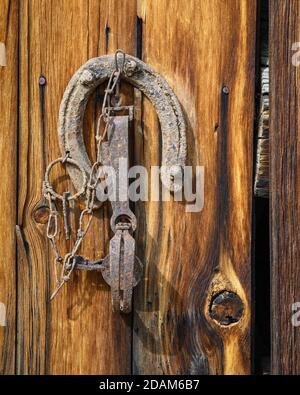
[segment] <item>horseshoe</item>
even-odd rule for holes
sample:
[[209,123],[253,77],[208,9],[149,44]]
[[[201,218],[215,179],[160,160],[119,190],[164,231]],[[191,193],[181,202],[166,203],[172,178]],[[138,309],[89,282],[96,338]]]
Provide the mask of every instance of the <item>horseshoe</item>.
[[[185,132],[186,128],[184,118],[179,101],[165,79],[154,71],[149,65],[134,57],[126,54],[125,62],[123,66],[122,79],[128,82],[141,91],[151,102],[155,108],[160,122],[162,135],[162,160],[161,179],[165,187],[175,192],[182,188],[182,184],[175,175],[181,175],[186,157],[186,137]],[[65,91],[60,107],[58,129],[60,147],[63,157],[69,152],[71,158],[77,162],[89,175],[91,171],[91,163],[84,145],[83,136],[83,120],[87,102],[92,92],[110,76],[118,61],[119,66],[123,60],[116,59],[114,54],[91,59],[79,68],[70,81]],[[67,164],[67,170],[76,189],[80,190],[82,183],[82,174],[76,167]],[[99,186],[96,191],[99,206],[103,200],[103,191]]]

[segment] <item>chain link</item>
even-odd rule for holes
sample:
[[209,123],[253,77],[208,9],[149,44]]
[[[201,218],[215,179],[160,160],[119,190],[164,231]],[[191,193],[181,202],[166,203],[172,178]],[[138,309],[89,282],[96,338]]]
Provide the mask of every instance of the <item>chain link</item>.
[[[96,195],[96,189],[100,179],[101,163],[102,165],[101,154],[101,146],[107,135],[107,131],[111,121],[111,112],[114,106],[119,106],[121,102],[119,94],[119,84],[125,62],[125,53],[118,49],[115,54],[115,67],[109,78],[105,91],[101,113],[98,119],[95,138],[96,142],[96,160],[93,165],[87,183],[85,172],[83,176],[83,186],[79,193],[70,197],[74,200],[84,193],[86,197],[84,209],[80,213],[78,229],[75,242],[71,250],[62,257],[57,244],[58,228],[58,219],[59,215],[55,203],[58,199],[62,200],[60,195],[55,192],[49,182],[49,173],[54,164],[60,162],[64,165],[68,163],[77,167],[82,170],[79,164],[71,156],[68,151],[64,158],[59,158],[50,163],[46,171],[45,178],[43,185],[43,193],[49,204],[49,217],[47,227],[47,235],[54,253],[54,271],[56,287],[50,298],[52,300],[63,286],[70,278],[76,266],[76,261],[75,257],[90,226],[93,218],[93,212]],[[118,64],[118,54],[122,54],[123,57],[120,68]],[[102,120],[105,124],[103,133],[100,132]],[[112,95],[116,98],[115,103],[111,104]],[[59,273],[59,267],[61,267],[61,272]]]

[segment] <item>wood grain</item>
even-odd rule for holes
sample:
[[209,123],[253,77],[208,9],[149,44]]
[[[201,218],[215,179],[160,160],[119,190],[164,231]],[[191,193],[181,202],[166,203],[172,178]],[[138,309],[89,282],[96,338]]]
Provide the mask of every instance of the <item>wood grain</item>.
[[6,67],[0,67],[0,152],[1,174],[0,203],[0,249],[1,253],[0,260],[0,308],[1,312],[0,337],[0,374],[13,374],[15,371],[15,337],[16,287],[15,225],[16,217],[16,186],[17,164],[16,160],[17,144],[17,119],[18,97],[18,1],[14,0],[1,0],[0,25],[0,42],[4,43],[6,47],[7,63]]
[[[76,374],[130,374],[131,362],[131,318],[112,313],[110,289],[103,281],[100,273],[76,273],[53,302],[49,303],[50,292],[53,287],[53,273],[50,249],[45,238],[44,203],[41,199],[41,185],[46,164],[60,155],[57,136],[57,123],[59,106],[66,85],[76,70],[91,57],[114,51],[118,46],[129,53],[134,51],[135,3],[131,1],[119,2],[115,0],[65,1],[54,0],[20,1],[20,74],[21,80],[20,103],[20,123],[18,224],[21,237],[18,252],[18,318],[17,367],[18,373],[43,374]],[[109,236],[107,210],[99,212],[80,253],[90,258],[102,257],[106,252]],[[94,154],[93,136],[95,125],[95,118],[99,113],[99,103],[101,92],[97,92],[88,107],[84,124],[85,141],[90,154]],[[72,186],[66,181],[66,175],[62,169],[57,168],[52,175],[61,179],[56,187],[61,191]],[[46,76],[47,84],[41,87],[38,82],[41,75]],[[60,248],[65,249],[69,246],[61,240]],[[78,221],[78,209],[74,209],[74,216]]]
[[271,310],[272,334],[272,357],[271,370],[273,374],[300,374],[300,329],[292,325],[292,305],[300,301],[300,268],[299,264],[300,252],[300,236],[299,232],[300,218],[299,200],[300,196],[300,156],[299,107],[298,103],[300,82],[299,67],[294,66],[292,60],[293,55],[297,56],[294,60],[299,61],[299,56],[292,48],[293,44],[300,41],[299,23],[300,19],[300,2],[295,0],[287,1],[270,1],[270,85],[271,89],[270,108],[270,125],[271,137],[270,141],[271,199],[271,281],[272,306]]
[[[0,372],[26,374],[110,374],[167,374],[229,374],[246,374],[250,372],[251,294],[251,252],[252,148],[253,139],[256,1],[187,1],[183,7],[181,0],[120,0],[42,0],[2,1],[5,12],[0,15],[0,41],[7,43],[8,67],[0,69],[1,97],[1,123],[3,131],[0,140],[0,160],[8,187],[1,191],[0,202],[2,209],[9,213],[1,225],[0,240],[1,253],[6,261],[0,260],[0,300],[7,304],[7,326],[0,329]],[[41,186],[46,164],[60,155],[57,136],[57,122],[59,106],[65,87],[75,71],[91,57],[113,52],[117,47],[141,57],[167,79],[181,102],[188,125],[188,165],[204,165],[205,197],[203,210],[197,213],[186,213],[185,204],[173,201],[137,203],[136,207],[138,255],[146,265],[144,280],[135,292],[133,326],[131,317],[111,313],[110,290],[98,273],[77,273],[50,305],[49,298],[53,285],[52,255],[44,233],[48,213],[41,195]],[[161,162],[161,141],[157,116],[148,101],[135,91],[136,116],[134,142],[135,162],[149,168]],[[81,253],[90,259],[107,254],[109,235],[108,207],[97,214]],[[84,125],[84,139],[91,158],[95,153],[93,135],[96,117],[99,113],[103,91],[99,88],[88,105]],[[56,168],[52,174],[60,191],[71,186],[63,169]],[[17,221],[17,274],[15,270],[15,235],[13,227]],[[133,100],[132,89],[124,85],[128,104]],[[72,214],[73,225],[78,220],[79,208],[74,208]],[[60,247],[65,250],[69,247],[60,232]],[[18,159],[18,189],[16,193],[16,159]],[[18,149],[16,143],[19,102],[19,126]],[[45,77],[46,85],[38,83],[41,76]]]
[[[144,280],[135,293],[134,337],[133,344],[134,374],[229,374],[250,374],[251,294],[251,212],[252,188],[252,151],[254,104],[256,5],[256,1],[191,1],[183,3],[179,0],[138,0],[138,16],[140,20],[140,54],[143,60],[151,65],[167,79],[177,95],[185,112],[188,126],[188,164],[205,166],[205,198],[203,211],[196,213],[186,213],[184,204],[176,202],[151,202],[137,207],[139,256],[146,264]],[[142,111],[142,128],[136,132],[136,161],[147,166],[158,165],[160,161],[160,146],[159,127],[156,115],[148,102],[144,99]],[[227,326],[222,326],[210,316],[211,300],[224,289],[240,296],[243,306],[242,318],[237,322]],[[228,87],[229,94],[221,93],[224,86]]]

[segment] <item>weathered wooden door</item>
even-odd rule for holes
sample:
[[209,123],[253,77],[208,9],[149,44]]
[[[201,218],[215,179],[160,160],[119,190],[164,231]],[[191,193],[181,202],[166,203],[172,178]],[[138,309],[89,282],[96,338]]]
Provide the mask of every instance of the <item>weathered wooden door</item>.
[[[253,136],[255,88],[256,1],[111,0],[0,0],[0,41],[6,44],[7,67],[0,67],[0,95],[1,115],[0,158],[2,179],[0,193],[0,300],[6,311],[6,318],[0,329],[0,372],[5,373],[34,374],[80,373],[91,374],[249,374],[251,370],[251,328],[252,324],[251,265]],[[145,265],[144,278],[135,291],[133,313],[128,316],[112,312],[110,290],[99,273],[76,273],[56,298],[50,303],[49,297],[53,284],[52,255],[45,235],[48,210],[42,199],[41,187],[46,165],[59,155],[57,124],[59,106],[66,86],[75,71],[90,58],[113,52],[118,48],[140,58],[151,66],[166,79],[179,99],[186,118],[187,128],[188,165],[204,167],[204,207],[200,212],[187,213],[183,202],[138,202],[135,207],[138,224],[136,235],[139,256]],[[157,116],[149,101],[130,86],[124,86],[127,102],[135,105],[135,126],[132,132],[133,161],[148,168],[160,164],[161,146]],[[82,254],[92,259],[102,256],[107,252],[109,237],[108,206],[98,211],[82,249]],[[89,102],[84,121],[84,138],[90,157],[95,154],[94,138],[95,122],[100,110],[103,97],[100,87]],[[55,175],[60,178],[61,188],[69,182],[65,173],[57,168]],[[62,237],[61,248],[69,247]],[[226,306],[230,308],[232,316],[227,316]]]

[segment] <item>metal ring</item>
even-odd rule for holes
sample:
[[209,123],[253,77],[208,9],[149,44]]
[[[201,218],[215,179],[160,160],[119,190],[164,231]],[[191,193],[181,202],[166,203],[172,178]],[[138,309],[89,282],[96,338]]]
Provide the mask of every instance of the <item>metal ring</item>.
[[83,181],[81,189],[79,189],[79,191],[72,195],[68,197],[68,201],[73,200],[77,198],[85,192],[86,188],[87,181],[87,177],[85,172],[83,168],[74,160],[69,158],[64,157],[60,157],[51,162],[48,166],[46,170],[45,177],[45,182],[46,186],[50,189],[49,193],[54,197],[58,199],[63,200],[63,196],[59,194],[55,191],[54,190],[49,180],[49,174],[53,166],[58,163],[63,163],[61,164],[67,163],[76,166],[81,172],[83,177]]
[[129,208],[128,210],[124,210],[116,213],[117,212],[113,212],[110,222],[110,225],[113,232],[116,233],[117,227],[117,223],[123,221],[119,221],[123,218],[122,217],[126,218],[128,222],[131,226],[131,228],[133,232],[136,230],[137,224],[136,216],[134,214]]

